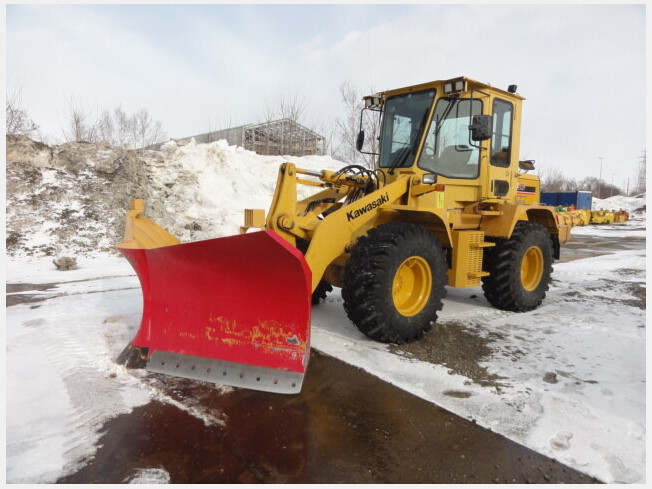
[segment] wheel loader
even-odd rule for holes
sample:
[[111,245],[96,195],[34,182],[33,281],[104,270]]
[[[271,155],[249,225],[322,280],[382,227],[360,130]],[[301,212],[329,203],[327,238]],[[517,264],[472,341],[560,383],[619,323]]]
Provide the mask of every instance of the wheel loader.
[[[502,310],[519,312],[531,310],[542,304],[551,279],[552,263],[569,237],[569,226],[556,220],[554,208],[538,204],[538,178],[527,173],[534,162],[519,160],[522,99],[513,85],[504,90],[462,76],[364,96],[364,114],[380,118],[374,169],[356,165],[320,171],[302,169],[289,162],[281,164],[270,209],[245,209],[245,222],[238,235],[184,243],[145,217],[143,200],[134,200],[127,214],[124,242],[117,245],[138,273],[143,295],[143,315],[139,331],[118,360],[130,366],[145,366],[153,372],[278,393],[299,393],[310,357],[311,309],[335,286],[341,288],[345,313],[356,328],[375,341],[398,344],[418,340],[433,326],[448,287],[481,287],[488,302]],[[309,186],[315,191],[309,198],[297,199],[297,186]],[[365,133],[361,130],[357,142],[359,151],[365,151]]]

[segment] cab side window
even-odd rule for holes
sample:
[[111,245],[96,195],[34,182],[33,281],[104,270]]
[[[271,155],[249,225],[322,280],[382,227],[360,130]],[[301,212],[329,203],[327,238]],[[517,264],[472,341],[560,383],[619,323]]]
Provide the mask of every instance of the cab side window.
[[497,99],[496,98],[493,103],[493,133],[491,143],[491,156],[490,161],[492,165],[502,167],[508,167],[510,163],[512,123],[513,117],[513,107],[511,103]]

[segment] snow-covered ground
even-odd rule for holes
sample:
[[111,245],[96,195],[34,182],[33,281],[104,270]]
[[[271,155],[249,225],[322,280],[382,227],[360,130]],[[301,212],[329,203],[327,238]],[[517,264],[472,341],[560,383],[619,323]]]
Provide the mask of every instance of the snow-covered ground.
[[[606,482],[645,483],[646,436],[645,367],[645,307],[646,251],[642,250],[616,250],[611,254],[555,265],[554,282],[542,307],[527,314],[512,314],[490,308],[479,289],[449,289],[439,323],[462,325],[475,335],[491,338],[492,355],[481,364],[501,381],[484,386],[441,365],[420,361],[395,349],[368,340],[347,320],[337,288],[313,313],[312,346],[518,442]],[[129,371],[113,361],[137,331],[142,307],[139,283],[127,261],[114,255],[85,250],[82,232],[77,243],[66,250],[78,257],[78,269],[57,272],[51,258],[39,257],[35,245],[29,253],[18,252],[5,263],[6,284],[24,284],[9,290],[6,317],[6,479],[14,483],[52,482],[82,465],[94,452],[104,421],[155,399],[174,404],[210,424],[224,422],[218,415],[169,397],[141,371]],[[268,207],[281,157],[264,157],[218,142],[207,145],[167,146],[160,156],[145,161],[149,182],[147,198],[165,220],[154,219],[184,240],[235,234],[245,207]],[[620,225],[573,228],[573,235],[645,237],[646,222],[643,198],[600,201],[600,208],[629,210],[634,220]],[[343,165],[326,157],[307,157],[296,160],[302,167],[336,169]],[[61,185],[57,200],[74,194],[74,179],[61,174],[53,185]],[[168,481],[167,474],[145,469],[131,482]],[[43,212],[30,221],[35,230],[60,227]],[[93,221],[86,231],[91,235],[112,232],[110,225]],[[30,299],[10,306],[13,295],[20,293],[33,295]],[[7,231],[17,221],[8,202]],[[80,216],[71,223],[75,230],[86,225]],[[40,233],[38,246],[56,238]],[[26,217],[19,230],[27,236],[30,232]]]
[[[555,265],[553,285],[543,306],[531,313],[513,314],[493,309],[485,302],[479,289],[449,289],[439,321],[444,324],[455,320],[482,335],[493,336],[493,356],[484,363],[490,373],[500,376],[500,387],[479,385],[441,365],[419,361],[367,339],[346,319],[338,289],[313,312],[313,348],[362,368],[387,381],[533,449],[606,482],[645,482],[645,413],[645,312],[636,301],[636,288],[645,287],[645,250],[634,250]],[[142,308],[138,280],[125,260],[110,257],[80,260],[78,269],[65,272],[57,271],[48,259],[11,261],[6,266],[8,284],[58,284],[31,294],[47,300],[17,304],[7,308],[6,352],[7,380],[7,482],[52,482],[65,473],[70,473],[94,452],[100,426],[108,419],[155,398],[174,403],[144,379],[142,372],[126,370],[112,362],[136,331]],[[189,411],[209,423],[221,422],[186,406]]]

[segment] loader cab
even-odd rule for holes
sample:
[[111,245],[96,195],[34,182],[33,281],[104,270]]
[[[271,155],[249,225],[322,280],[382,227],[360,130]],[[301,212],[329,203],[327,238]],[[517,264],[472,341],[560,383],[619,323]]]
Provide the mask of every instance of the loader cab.
[[[381,93],[365,98],[366,108],[381,112],[377,164],[390,182],[402,174],[430,175],[428,180],[446,187],[446,208],[460,208],[470,202],[514,202],[517,190],[521,97],[512,91],[504,91],[464,77],[434,82]],[[422,205],[429,205],[427,196]]]

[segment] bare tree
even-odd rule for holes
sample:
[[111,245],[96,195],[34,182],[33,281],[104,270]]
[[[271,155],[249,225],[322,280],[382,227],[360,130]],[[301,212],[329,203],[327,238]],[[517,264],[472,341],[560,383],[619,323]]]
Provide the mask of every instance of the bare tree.
[[132,124],[131,119],[122,109],[121,107],[118,107],[113,110],[113,118],[115,130],[115,144],[125,148],[129,147],[129,136],[131,132],[131,128]]
[[261,108],[261,119],[265,122],[281,119],[289,119],[298,123],[306,109],[306,99],[296,87],[289,87],[284,90],[279,89],[273,97],[264,101]]
[[114,108],[112,112],[104,110],[95,118],[91,117],[92,112],[84,108],[84,104],[70,96],[68,102],[68,120],[63,130],[63,134],[66,141],[105,142],[114,146],[132,149],[144,148],[164,140],[166,136],[161,123],[152,119],[147,109],[142,108],[130,117],[121,107]]
[[577,190],[577,182],[564,176],[561,170],[557,168],[547,168],[544,170],[540,170],[539,174],[541,185],[541,190],[544,192],[552,192],[573,191]]
[[334,150],[333,157],[350,164],[359,163],[360,155],[356,150],[356,139],[359,128],[358,116],[360,112],[361,108],[358,102],[359,96],[357,90],[350,81],[345,81],[340,84],[339,90],[342,102],[344,106],[344,116],[335,120],[335,132],[337,140],[334,146]]
[[22,105],[22,87],[18,87],[11,96],[7,94],[6,97],[6,134],[19,134],[29,136],[36,132],[40,128],[29,116],[26,109]]
[[98,121],[91,118],[92,111],[86,109],[83,102],[76,100],[72,94],[68,97],[68,118],[66,124],[62,130],[65,140],[69,142],[97,142],[99,137]]
[[98,138],[99,140],[113,145],[117,144],[115,133],[115,126],[113,118],[111,114],[108,110],[104,110],[100,115],[98,121],[97,120]]
[[623,192],[621,189],[614,185],[598,178],[594,177],[585,177],[577,183],[577,190],[590,191],[592,192],[594,197],[604,199],[614,195],[619,195]]
[[148,111],[146,108],[142,108],[132,117],[131,134],[134,149],[142,148],[142,149],[161,141],[164,137],[162,125],[159,121],[153,121],[150,116]]
[[[345,81],[340,86],[340,93],[344,108],[344,115],[335,121],[335,136],[337,140],[333,145],[333,157],[352,164],[361,163],[372,169],[375,164],[375,156],[378,152],[380,125],[379,111],[363,111],[364,104],[361,94],[351,82]],[[364,153],[360,153],[357,149],[357,137],[361,128],[365,133]]]
[[332,146],[334,138],[334,126],[331,120],[323,116],[319,117],[314,117],[309,127],[316,133],[320,135],[324,138],[322,147],[321,148],[321,154],[333,155],[333,150]]
[[213,125],[210,119],[207,120],[206,131],[206,143],[210,143],[213,142],[213,137],[214,139],[213,132],[216,130]]
[[596,177],[586,177],[580,180],[576,180],[565,176],[559,168],[552,168],[539,171],[542,192],[562,192],[591,191],[594,197],[602,199],[607,198],[613,195],[618,195],[622,193],[621,189]]

